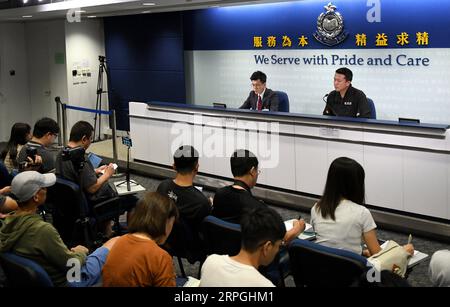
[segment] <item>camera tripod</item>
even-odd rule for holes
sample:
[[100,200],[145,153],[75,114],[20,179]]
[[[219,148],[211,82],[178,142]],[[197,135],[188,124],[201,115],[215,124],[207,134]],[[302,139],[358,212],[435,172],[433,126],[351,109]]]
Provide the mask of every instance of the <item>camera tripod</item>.
[[[96,110],[97,111],[102,111],[102,94],[108,94],[108,91],[104,91],[103,86],[103,78],[104,72],[106,75],[106,85],[109,90],[110,79],[108,69],[106,65],[106,56],[99,56],[99,69],[97,87]],[[98,137],[97,141],[101,141],[101,113],[95,113],[94,122],[94,131],[93,140],[96,141],[97,121],[98,117]]]

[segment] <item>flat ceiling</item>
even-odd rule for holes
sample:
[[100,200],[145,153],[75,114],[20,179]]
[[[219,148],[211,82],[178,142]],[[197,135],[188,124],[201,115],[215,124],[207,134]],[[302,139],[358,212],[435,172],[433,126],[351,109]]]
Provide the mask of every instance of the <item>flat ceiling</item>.
[[66,18],[67,14],[78,14],[82,17],[101,17],[138,14],[147,13],[153,13],[199,9],[213,7],[219,7],[250,4],[285,2],[289,0],[144,0],[137,1],[133,0],[72,0],[48,4],[38,5],[19,8],[0,10],[0,21],[5,22],[16,22],[18,21],[29,22],[37,20],[56,19]]

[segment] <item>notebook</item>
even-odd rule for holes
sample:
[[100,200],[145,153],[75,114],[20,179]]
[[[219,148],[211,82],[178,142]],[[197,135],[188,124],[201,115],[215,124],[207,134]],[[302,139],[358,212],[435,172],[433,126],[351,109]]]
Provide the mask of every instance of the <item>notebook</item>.
[[[307,240],[312,241],[310,240],[315,240],[316,236],[312,226],[311,224],[305,222],[305,229],[298,237],[298,238],[303,240]],[[294,219],[289,220],[285,221],[284,221],[286,229],[286,231],[288,231],[293,228],[293,223]]]
[[[417,250],[414,250],[414,255],[409,259],[408,264],[408,268],[410,268],[422,262],[428,258],[429,256],[429,255],[424,253]],[[386,241],[380,246],[383,250],[387,244],[388,241]]]

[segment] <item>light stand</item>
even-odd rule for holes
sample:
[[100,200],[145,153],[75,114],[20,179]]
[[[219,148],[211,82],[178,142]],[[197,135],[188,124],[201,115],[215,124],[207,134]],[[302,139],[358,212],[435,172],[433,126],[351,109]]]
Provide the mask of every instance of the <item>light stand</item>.
[[130,169],[129,165],[130,159],[130,149],[132,146],[132,142],[131,138],[127,137],[122,137],[122,144],[126,146],[127,146],[127,161],[126,176],[126,180],[117,184],[117,187],[122,186],[120,185],[126,184],[127,186],[127,191],[131,191],[131,183],[135,185],[138,185],[138,183],[132,180],[130,180]]

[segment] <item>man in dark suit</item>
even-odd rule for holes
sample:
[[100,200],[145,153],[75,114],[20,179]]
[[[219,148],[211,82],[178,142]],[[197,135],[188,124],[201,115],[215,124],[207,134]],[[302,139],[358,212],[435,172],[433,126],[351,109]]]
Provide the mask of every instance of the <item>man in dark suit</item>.
[[250,109],[254,110],[261,111],[266,109],[272,111],[278,111],[279,103],[278,97],[276,93],[270,89],[266,88],[266,83],[267,77],[262,71],[257,71],[252,74],[250,78],[252,85],[253,89],[246,100],[240,108],[241,109]]

